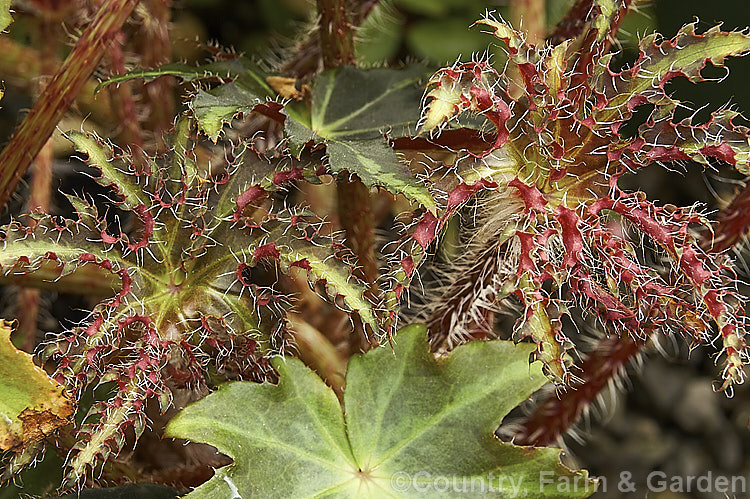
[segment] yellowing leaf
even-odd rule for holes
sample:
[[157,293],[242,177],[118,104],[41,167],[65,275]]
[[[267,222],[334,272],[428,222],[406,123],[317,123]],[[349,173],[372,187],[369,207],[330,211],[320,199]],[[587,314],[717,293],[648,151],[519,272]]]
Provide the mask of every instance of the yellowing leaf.
[[10,11],[10,0],[0,0],[0,31],[5,30],[13,21]]
[[58,428],[67,424],[73,412],[71,401],[66,397],[62,386],[47,376],[45,372],[33,363],[31,355],[16,349],[10,341],[10,329],[5,321],[0,320],[0,450],[4,451],[25,448],[30,444],[41,440]]

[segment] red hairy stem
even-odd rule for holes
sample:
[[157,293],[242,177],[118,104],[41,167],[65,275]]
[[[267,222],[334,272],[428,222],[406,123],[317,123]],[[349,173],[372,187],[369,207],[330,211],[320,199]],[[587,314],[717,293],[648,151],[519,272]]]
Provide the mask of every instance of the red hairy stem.
[[95,69],[122,25],[130,15],[139,0],[111,0],[100,9],[91,25],[84,32],[55,76],[46,87],[26,117],[0,155],[0,206],[4,206],[34,159]]
[[729,205],[719,213],[717,221],[713,227],[713,231],[706,231],[702,236],[700,243],[701,247],[708,251],[716,253],[726,250],[734,246],[747,234],[750,229],[750,188],[746,188],[736,196]]
[[[53,141],[50,137],[44,145],[35,159],[30,188],[30,193],[27,205],[27,212],[40,212],[49,213],[50,207],[54,153]],[[21,348],[25,351],[32,352],[36,345],[36,339],[40,300],[40,293],[38,289],[21,287],[17,299],[18,323],[14,336],[20,339]],[[42,18],[40,30],[42,34],[41,45],[41,70],[44,77],[52,75],[56,69],[55,52],[57,46],[59,31],[56,23]]]
[[[171,57],[171,44],[168,30],[170,21],[172,0],[149,0],[145,2],[146,7],[144,16],[141,21],[143,36],[138,36],[138,41],[144,44],[138,51],[142,56],[142,65],[147,68],[157,67],[170,61]],[[175,79],[170,77],[155,80],[146,84],[143,88],[145,100],[149,107],[147,122],[149,129],[153,131],[159,150],[164,145],[160,139],[171,127],[175,109],[174,95]]]
[[[337,192],[339,219],[343,229],[345,230],[347,243],[358,257],[364,279],[369,283],[371,293],[376,294],[376,280],[380,273],[375,255],[374,224],[369,190],[357,178],[349,182],[339,182]],[[344,65],[354,65],[353,28],[349,18],[346,0],[318,0],[320,43],[325,68],[332,69]]]
[[[55,65],[52,71],[42,71],[42,56],[39,50],[32,47],[23,45],[9,37],[0,36],[0,51],[3,55],[0,59],[0,71],[6,85],[15,86],[18,90],[26,92],[34,92],[34,86],[28,83],[45,74],[55,74],[61,62],[56,56],[53,61]],[[90,77],[84,84],[81,91],[75,98],[75,104],[83,115],[90,115],[98,123],[108,125],[113,121],[110,113],[111,107],[107,93],[102,92],[94,98],[95,90],[99,83]]]
[[319,20],[320,44],[325,68],[334,68],[344,65],[354,65],[355,62],[352,25],[348,12],[346,0],[317,0]]
[[[307,79],[317,73],[321,69],[322,57],[320,33],[317,29],[296,48],[295,55],[282,66],[281,72],[301,79]],[[351,19],[350,21],[353,26],[358,26],[362,23],[378,4],[380,0],[357,0],[349,2]]]
[[473,261],[472,265],[462,273],[458,277],[442,294],[437,306],[432,310],[426,323],[429,333],[429,338],[432,350],[437,350],[444,346],[458,322],[465,318],[465,324],[461,324],[461,329],[468,331],[474,331],[491,330],[492,324],[478,324],[475,318],[476,314],[471,312],[482,313],[484,319],[489,311],[484,309],[478,311],[476,305],[477,297],[482,296],[485,300],[492,301],[496,298],[494,291],[491,296],[485,295],[485,290],[492,289],[498,269],[498,247],[497,240],[492,239],[488,247],[479,253]]
[[34,168],[31,180],[30,191],[30,196],[27,206],[27,211],[32,212],[40,211],[46,213],[50,211],[50,204],[52,180],[52,170],[54,159],[54,151],[52,138],[46,142],[34,161]]
[[346,234],[346,242],[358,257],[363,277],[368,283],[374,296],[377,292],[376,280],[379,275],[379,268],[375,255],[375,240],[373,227],[374,223],[370,196],[370,192],[362,182],[357,179],[350,182],[341,182],[337,183],[338,214],[340,223]]
[[21,350],[32,353],[36,345],[36,339],[38,318],[40,302],[40,290],[32,288],[21,288],[18,293],[17,300],[17,326],[13,334],[14,339],[18,337]]
[[510,4],[511,14],[511,23],[515,26],[523,30],[528,36],[528,43],[536,44],[544,40],[546,32],[546,0],[511,0]]
[[587,360],[581,365],[582,371],[579,377],[584,381],[569,388],[558,396],[554,394],[536,408],[533,414],[525,421],[523,426],[518,432],[514,442],[519,445],[548,446],[555,443],[575,422],[596,397],[627,365],[631,359],[637,355],[648,340],[639,338],[635,339],[626,333],[621,336],[613,334],[603,339],[591,353]]
[[[130,82],[124,82],[109,87],[109,91],[112,98],[113,107],[121,124],[121,133],[122,143],[131,149],[133,156],[136,172],[140,174],[149,170],[148,163],[143,150],[143,139],[137,113]],[[122,47],[125,41],[125,35],[121,30],[109,51],[112,74],[122,74],[126,72]]]
[[[377,279],[379,275],[379,268],[375,254],[375,244],[374,221],[369,190],[359,179],[348,182],[337,182],[338,219],[346,235],[346,243],[354,252],[357,257],[359,266],[355,273],[368,284],[368,292],[372,298],[377,297]],[[350,338],[350,350],[352,354],[369,349],[369,341],[363,324],[358,320],[354,320],[355,330],[358,334]]]
[[[27,212],[39,212],[48,213],[50,209],[52,178],[52,170],[54,158],[52,139],[48,139],[43,146],[34,161],[34,168],[31,179],[30,194],[27,205]],[[60,32],[56,23],[45,19],[41,21],[41,31],[43,39],[39,41],[42,46],[40,52],[41,59],[40,66],[41,76],[45,79],[51,76],[57,69],[57,63],[55,57]],[[41,83],[37,90],[38,95],[44,90]]]

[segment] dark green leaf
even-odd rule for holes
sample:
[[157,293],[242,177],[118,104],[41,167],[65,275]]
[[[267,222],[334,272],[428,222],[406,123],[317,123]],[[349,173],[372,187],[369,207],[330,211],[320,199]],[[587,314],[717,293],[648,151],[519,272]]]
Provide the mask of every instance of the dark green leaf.
[[362,70],[348,66],[322,73],[313,81],[312,96],[312,110],[311,129],[324,139],[368,139],[380,137],[383,131],[389,132],[392,136],[404,136],[413,134],[420,112],[419,104],[423,90],[418,83],[426,77],[427,69],[420,65],[414,65],[401,70],[379,68],[367,70]]
[[302,116],[287,116],[285,127],[292,151],[296,154],[310,141],[326,144],[331,170],[335,173],[347,171],[358,175],[367,187],[382,186],[393,194],[401,193],[425,206],[432,212],[436,209],[435,203],[427,188],[415,179],[409,169],[400,163],[383,136],[404,136],[413,134],[419,115],[419,102],[423,91],[419,82],[425,74],[425,67],[415,64],[402,70],[382,69],[362,70],[347,66],[321,73],[313,82],[311,111],[308,123]]
[[328,156],[333,170],[338,172],[341,168],[337,168],[333,165],[346,165],[346,170],[356,173],[366,186],[379,185],[386,186],[390,192],[404,194],[407,198],[417,201],[433,213],[437,208],[434,200],[423,184],[416,182],[409,168],[399,161],[393,149],[385,142],[379,139],[368,139],[370,140],[329,141],[327,145]]

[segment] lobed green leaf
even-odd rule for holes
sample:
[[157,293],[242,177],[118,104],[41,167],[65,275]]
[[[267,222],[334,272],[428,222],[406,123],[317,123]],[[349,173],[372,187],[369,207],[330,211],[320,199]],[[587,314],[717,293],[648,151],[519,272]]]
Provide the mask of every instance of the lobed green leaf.
[[[393,349],[379,348],[350,360],[344,395],[344,415],[333,391],[297,359],[276,358],[273,362],[281,377],[278,386],[242,382],[225,385],[219,391],[184,409],[168,425],[166,435],[210,444],[234,459],[234,464],[218,470],[213,478],[190,493],[188,498],[217,497],[421,497],[454,497],[459,489],[439,487],[440,483],[474,486],[472,497],[516,494],[527,497],[587,497],[595,487],[584,472],[571,472],[560,465],[558,449],[526,448],[500,442],[493,433],[500,419],[546,381],[537,365],[528,366],[528,357],[534,347],[502,341],[474,342],[456,348],[449,356],[437,360],[429,353],[424,326],[409,326],[395,335]],[[578,485],[564,490],[555,486],[558,479]]]

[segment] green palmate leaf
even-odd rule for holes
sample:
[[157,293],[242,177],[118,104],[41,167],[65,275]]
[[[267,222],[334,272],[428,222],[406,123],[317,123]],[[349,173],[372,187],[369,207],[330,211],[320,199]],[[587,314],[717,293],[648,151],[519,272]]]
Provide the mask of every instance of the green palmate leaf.
[[[538,367],[529,368],[527,361],[533,347],[500,341],[473,342],[455,349],[449,356],[436,360],[428,351],[424,326],[409,326],[395,336],[394,349],[376,349],[350,360],[344,397],[345,415],[334,393],[316,375],[296,359],[277,358],[274,363],[281,377],[278,386],[235,382],[180,412],[168,425],[167,435],[208,443],[234,458],[234,464],[218,470],[213,478],[192,492],[188,497],[425,497],[449,497],[468,492],[471,496],[586,497],[595,489],[585,472],[573,472],[561,466],[557,449],[519,447],[498,441],[493,433],[501,418],[546,382]],[[557,479],[577,487],[557,488]]]
[[313,82],[311,109],[309,115],[293,106],[287,108],[288,117],[285,121],[285,129],[293,152],[298,153],[307,142],[326,143],[331,170],[336,173],[347,171],[358,175],[367,187],[382,186],[395,195],[401,193],[425,206],[431,211],[435,211],[435,202],[425,186],[416,181],[409,169],[401,163],[383,138],[384,133],[394,136],[406,136],[414,132],[419,115],[419,106],[422,90],[418,84],[425,74],[424,66],[416,65],[401,70],[385,69],[361,70],[347,66],[321,73]]
[[321,73],[314,81],[312,91],[311,129],[325,139],[364,139],[380,137],[384,128],[395,136],[411,135],[419,116],[419,100],[422,94],[422,89],[418,84],[426,75],[426,67],[419,65],[414,65],[401,70],[383,69],[360,70],[350,66]]
[[67,424],[73,413],[73,406],[63,391],[63,387],[48,377],[42,369],[34,365],[31,355],[16,349],[10,341],[10,329],[4,321],[0,321],[0,451],[19,450],[43,439],[58,428]]

